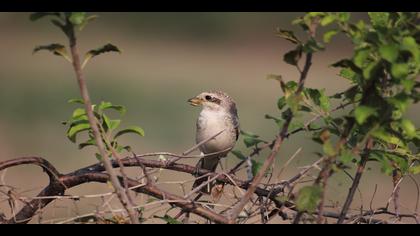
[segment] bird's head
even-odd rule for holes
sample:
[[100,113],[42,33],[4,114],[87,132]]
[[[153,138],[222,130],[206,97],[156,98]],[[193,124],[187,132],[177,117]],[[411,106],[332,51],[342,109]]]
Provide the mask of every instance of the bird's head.
[[225,110],[229,112],[234,112],[236,115],[236,108],[235,103],[232,98],[225,93],[220,91],[213,91],[209,92],[203,92],[187,101],[193,106],[200,106],[200,105],[205,109],[215,110],[216,111]]

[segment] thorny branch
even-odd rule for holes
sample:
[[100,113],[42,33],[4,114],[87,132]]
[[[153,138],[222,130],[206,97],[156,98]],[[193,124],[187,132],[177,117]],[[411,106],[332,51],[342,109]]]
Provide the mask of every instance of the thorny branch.
[[[64,195],[66,190],[85,183],[94,182],[107,183],[110,179],[109,174],[103,173],[105,169],[101,163],[88,166],[67,174],[62,174],[50,163],[44,159],[39,157],[23,157],[0,163],[0,171],[17,166],[31,164],[40,166],[50,177],[50,183],[40,193],[9,219],[1,219],[0,223],[27,223],[42,209],[59,197]],[[129,189],[136,192],[145,194],[162,200],[166,200],[171,205],[178,207],[186,212],[190,212],[205,218],[212,222],[225,224],[230,222],[227,217],[221,214],[202,206],[202,204],[162,190],[150,183],[143,184],[135,180],[128,178],[127,181]],[[128,157],[120,160],[125,167],[160,168],[184,173],[193,174],[197,172],[201,174],[207,174],[212,177],[223,183],[237,186],[243,189],[247,189],[249,184],[233,176],[228,176],[210,172],[204,169],[198,169],[194,166],[175,163],[168,165],[162,161],[145,159],[140,157]],[[255,194],[260,197],[264,197],[270,199],[275,205],[277,209],[286,208],[292,211],[297,211],[293,203],[288,201],[282,202],[277,199],[278,194],[281,193],[285,186],[296,181],[301,178],[304,173],[309,170],[305,169],[282,184],[276,184],[270,189],[266,189],[258,187],[255,190]],[[362,218],[373,215],[367,213],[359,218],[360,222],[385,223],[381,220]],[[323,212],[323,216],[338,219],[340,214],[332,212]],[[114,159],[111,164],[113,168],[118,168],[120,164]],[[388,211],[379,211],[372,214],[377,215],[381,212],[384,214],[393,214]],[[354,219],[354,216],[346,216],[345,219]],[[122,183],[124,178],[118,176],[118,180]],[[308,167],[309,168],[315,165],[319,161]],[[405,214],[400,217],[408,217]],[[280,211],[278,215],[283,215]]]

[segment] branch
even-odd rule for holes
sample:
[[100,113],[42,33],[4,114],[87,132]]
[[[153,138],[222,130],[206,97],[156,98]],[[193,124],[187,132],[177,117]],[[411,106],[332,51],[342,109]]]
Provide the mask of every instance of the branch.
[[99,152],[102,157],[102,161],[106,170],[110,176],[110,180],[114,188],[121,203],[127,212],[129,216],[132,223],[139,224],[137,213],[134,211],[133,206],[129,200],[127,193],[118,180],[117,176],[113,168],[106,152],[105,146],[102,139],[93,111],[92,105],[89,94],[87,86],[86,81],[82,72],[81,64],[77,47],[77,43],[75,35],[74,27],[67,18],[66,22],[69,26],[69,42],[71,51],[71,55],[73,60],[73,66],[76,76],[78,82],[81,95],[84,102],[85,108],[89,122],[93,135],[95,139],[96,146],[98,147]]
[[364,152],[361,157],[361,159],[358,165],[356,174],[353,181],[352,185],[349,190],[346,200],[344,204],[339,218],[337,222],[338,224],[342,224],[344,222],[345,218],[346,215],[353,200],[354,196],[359,184],[367,162],[369,158],[369,152],[373,145],[373,141],[372,138],[369,138],[366,144]]
[[[269,156],[264,163],[260,170],[254,178],[249,187],[248,190],[240,201],[231,211],[229,216],[230,220],[230,223],[233,223],[252,196],[257,188],[258,184],[260,183],[269,167],[272,165],[283,141],[286,137],[288,133],[288,128],[293,116],[291,115],[287,117],[287,118],[280,132],[275,141],[271,152]],[[306,56],[305,65],[303,70],[301,73],[299,81],[298,88],[295,95],[299,95],[303,91],[304,85],[307,75],[312,63],[312,53],[307,53]],[[289,110],[291,114],[291,110],[289,109]]]

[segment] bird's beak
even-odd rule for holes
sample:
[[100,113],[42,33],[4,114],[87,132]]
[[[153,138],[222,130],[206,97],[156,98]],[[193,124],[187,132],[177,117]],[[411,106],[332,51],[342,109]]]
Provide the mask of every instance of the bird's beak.
[[189,105],[196,106],[201,105],[202,103],[202,99],[195,97],[190,99],[187,101],[191,104]]

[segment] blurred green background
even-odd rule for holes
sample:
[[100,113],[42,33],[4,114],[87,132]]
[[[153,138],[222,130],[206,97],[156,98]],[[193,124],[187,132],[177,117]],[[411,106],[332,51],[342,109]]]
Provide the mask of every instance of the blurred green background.
[[[146,137],[128,136],[123,140],[132,146],[136,153],[163,151],[180,153],[193,145],[195,140],[195,121],[199,110],[186,104],[187,99],[203,91],[217,89],[225,91],[236,100],[242,129],[259,134],[266,140],[270,140],[276,135],[277,129],[274,123],[263,118],[265,114],[279,115],[276,106],[277,98],[281,95],[278,83],[264,79],[269,74],[281,74],[285,80],[295,80],[299,77],[296,69],[284,63],[281,57],[294,46],[274,35],[276,27],[298,31],[297,36],[303,36],[297,28],[289,23],[301,13],[97,13],[100,17],[85,28],[79,35],[80,52],[84,52],[110,42],[122,49],[122,54],[106,54],[95,58],[86,66],[85,73],[93,100],[97,103],[103,100],[127,106],[128,111],[123,120],[123,125],[140,125],[145,129]],[[31,56],[34,46],[52,43],[66,43],[66,37],[46,19],[33,23],[29,21],[29,13],[0,13],[0,26],[2,30],[0,43],[0,161],[23,156],[41,156],[53,163],[61,172],[65,173],[96,162],[92,149],[80,150],[65,137],[66,127],[60,123],[69,118],[75,105],[66,103],[68,99],[79,97],[78,87],[70,63],[45,51]],[[339,59],[351,56],[351,43],[342,36],[336,36],[325,52],[315,54],[313,67],[307,81],[309,87],[326,88],[328,95],[346,89],[349,83],[337,76],[338,70],[327,67]],[[284,179],[300,170],[295,168],[317,160],[313,152],[320,148],[313,144],[307,135],[299,133],[284,143],[279,154],[279,165],[283,164],[298,148],[304,147],[281,178]],[[2,174],[2,183],[18,186],[17,192],[29,191],[21,194],[35,194],[48,182],[37,167],[17,167]],[[356,197],[356,202],[362,201],[367,206],[377,183],[379,188],[375,200],[376,206],[383,206],[392,190],[391,179],[380,174],[380,170],[372,163],[372,168],[363,178],[361,188],[364,195]],[[338,175],[331,181],[330,196],[333,201],[341,201],[346,195],[350,181],[347,177]],[[89,211],[88,207],[94,207],[95,200],[86,200],[77,212],[65,202],[56,202],[66,207],[54,206],[50,217],[68,215]],[[402,184],[401,200],[409,210],[415,206],[416,192],[413,183],[408,180]],[[91,184],[72,189],[69,194],[84,194],[110,191],[106,186]],[[420,127],[419,106],[414,106],[407,114]],[[184,175],[175,176],[166,172],[161,175],[164,180],[192,178]],[[238,160],[231,155],[227,164],[232,167]],[[365,18],[365,13],[355,13],[352,18]],[[243,143],[238,141],[237,148],[245,151]],[[167,186],[169,190],[179,191],[175,187]],[[197,160],[187,160],[186,163],[194,164]],[[7,208],[0,209],[8,213]]]

